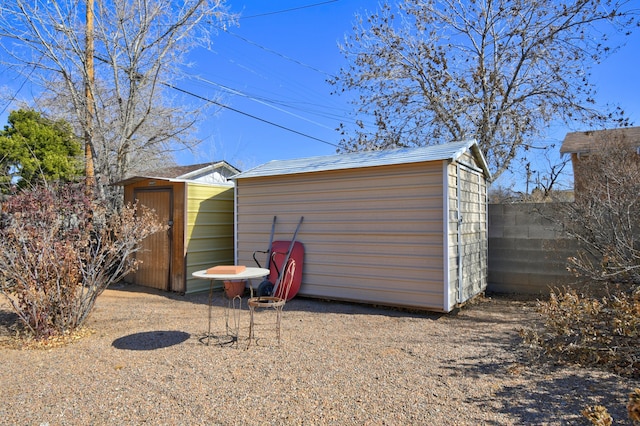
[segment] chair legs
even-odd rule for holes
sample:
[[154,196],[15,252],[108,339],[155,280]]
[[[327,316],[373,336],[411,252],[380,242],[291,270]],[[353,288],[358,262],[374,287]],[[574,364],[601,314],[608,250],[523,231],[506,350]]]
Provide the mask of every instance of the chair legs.
[[255,339],[255,308],[271,308],[275,310],[276,320],[275,324],[276,328],[276,337],[279,346],[281,342],[281,326],[284,301],[279,300],[271,300],[276,298],[265,297],[261,298],[254,298],[248,302],[250,314],[249,335],[249,341],[248,345],[250,347],[251,341]]
[[276,330],[278,345],[280,345],[281,339],[281,323],[283,308],[283,306],[279,306],[275,308],[276,312]]
[[255,308],[273,308],[276,312],[276,333],[278,344],[280,346],[281,338],[281,325],[283,308],[287,300],[295,274],[296,263],[294,259],[288,259],[289,255],[287,253],[287,263],[285,268],[283,268],[282,274],[276,282],[274,288],[272,296],[256,297],[249,298],[248,303],[250,314],[249,341],[249,345],[254,337],[254,312]]
[[249,341],[248,345],[250,345],[252,340],[254,337],[254,307],[250,305],[249,308],[250,312],[250,316],[249,335]]

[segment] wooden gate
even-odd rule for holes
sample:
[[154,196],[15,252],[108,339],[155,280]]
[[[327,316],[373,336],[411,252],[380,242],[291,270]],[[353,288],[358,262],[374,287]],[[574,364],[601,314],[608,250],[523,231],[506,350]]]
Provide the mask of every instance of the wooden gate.
[[[141,250],[137,252],[136,257],[141,262],[134,276],[134,283],[143,286],[164,290],[169,290],[171,267],[171,250],[172,244],[171,237],[171,227],[165,232],[158,232],[144,239],[141,244]],[[140,204],[154,210],[162,224],[172,226],[173,220],[173,190],[169,188],[156,188],[152,189],[135,189],[134,198],[138,200]]]

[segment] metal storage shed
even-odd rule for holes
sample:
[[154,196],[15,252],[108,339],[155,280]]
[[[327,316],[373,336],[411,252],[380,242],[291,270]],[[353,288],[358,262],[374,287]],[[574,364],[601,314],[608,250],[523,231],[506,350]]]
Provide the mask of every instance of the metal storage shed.
[[136,254],[142,262],[137,271],[128,277],[128,281],[139,285],[173,292],[190,293],[208,289],[209,284],[204,280],[194,279],[191,273],[219,264],[231,264],[234,259],[234,244],[233,240],[234,224],[234,201],[233,182],[227,178],[241,171],[225,162],[221,162],[172,167],[160,170],[142,172],[117,183],[124,187],[124,202],[132,202],[137,199],[142,204],[154,209],[162,221],[171,226],[166,233],[156,233],[143,241],[143,250]]
[[491,175],[476,141],[462,141],[426,147],[344,154],[292,160],[272,161],[232,177],[235,181],[236,263],[252,264],[252,251],[267,249],[273,215],[278,217],[275,239],[289,239],[301,215],[305,217],[297,238],[305,245],[305,261],[300,295],[312,297],[419,308],[446,313],[486,288],[487,264],[487,183]]

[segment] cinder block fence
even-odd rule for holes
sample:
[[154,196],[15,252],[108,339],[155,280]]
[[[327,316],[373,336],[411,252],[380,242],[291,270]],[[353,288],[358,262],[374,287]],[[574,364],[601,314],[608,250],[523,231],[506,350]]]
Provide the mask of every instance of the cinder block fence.
[[488,291],[501,293],[534,294],[546,295],[553,286],[571,285],[577,281],[566,269],[566,258],[575,254],[576,246],[574,241],[569,239],[562,233],[562,226],[547,218],[559,207],[557,203],[537,204],[489,204],[488,273]]

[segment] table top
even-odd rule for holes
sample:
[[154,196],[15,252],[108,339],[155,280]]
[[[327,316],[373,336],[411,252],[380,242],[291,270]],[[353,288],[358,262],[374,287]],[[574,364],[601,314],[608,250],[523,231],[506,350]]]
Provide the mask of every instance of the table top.
[[192,276],[197,278],[217,280],[241,280],[255,278],[259,278],[264,277],[270,274],[270,270],[265,268],[251,267],[247,267],[243,272],[235,274],[207,274],[206,270],[202,270],[192,273]]

